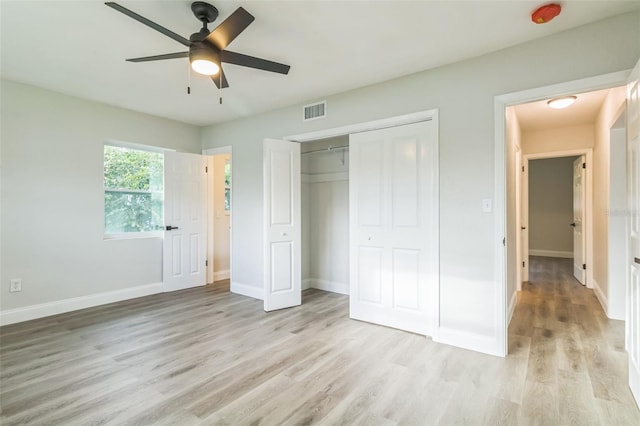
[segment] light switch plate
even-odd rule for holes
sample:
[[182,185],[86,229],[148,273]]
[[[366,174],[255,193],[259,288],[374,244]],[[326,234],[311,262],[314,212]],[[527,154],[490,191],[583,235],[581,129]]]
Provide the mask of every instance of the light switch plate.
[[492,210],[492,200],[489,198],[487,198],[482,200],[482,211],[485,213],[490,213]]

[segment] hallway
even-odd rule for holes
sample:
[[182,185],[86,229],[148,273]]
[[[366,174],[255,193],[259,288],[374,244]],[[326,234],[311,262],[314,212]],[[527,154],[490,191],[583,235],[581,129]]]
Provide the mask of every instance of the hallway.
[[510,357],[528,349],[528,361],[520,416],[542,424],[640,424],[640,415],[627,384],[627,355],[624,348],[624,322],[608,319],[593,292],[577,282],[572,274],[572,259],[540,257],[530,257],[530,281],[523,285],[509,330]]

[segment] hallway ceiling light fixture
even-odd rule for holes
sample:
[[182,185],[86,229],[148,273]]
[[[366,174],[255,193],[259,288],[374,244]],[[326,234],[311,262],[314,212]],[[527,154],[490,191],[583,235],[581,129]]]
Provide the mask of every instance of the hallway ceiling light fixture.
[[565,97],[554,98],[548,101],[547,103],[550,108],[557,109],[563,109],[568,107],[575,103],[577,99],[577,96],[563,96]]

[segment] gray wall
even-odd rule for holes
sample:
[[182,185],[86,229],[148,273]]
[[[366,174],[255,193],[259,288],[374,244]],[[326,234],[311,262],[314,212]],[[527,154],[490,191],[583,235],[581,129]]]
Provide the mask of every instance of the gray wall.
[[573,161],[578,157],[563,157],[529,161],[529,251],[542,251],[561,252],[569,254],[573,252],[573,232],[570,224],[573,220]]
[[[1,96],[1,207],[1,266],[0,309],[5,310],[162,282],[162,238],[147,238],[120,240],[103,240],[103,143],[109,139],[175,149],[188,152],[200,152],[200,130],[196,127],[104,105],[9,81],[3,80]],[[23,290],[19,293],[9,293],[9,280],[13,278],[23,278]]]
[[[233,280],[258,288],[263,287],[262,266],[262,140],[267,137],[276,138],[436,108],[440,115],[440,332],[464,336],[464,341],[477,340],[478,346],[497,339],[500,307],[496,305],[500,288],[494,269],[496,236],[504,231],[494,229],[494,216],[481,211],[481,199],[494,197],[494,99],[498,95],[632,68],[640,55],[640,33],[638,12],[609,19],[473,59],[370,86],[327,97],[329,114],[326,119],[303,123],[300,118],[303,103],[256,116],[205,128],[202,135],[203,148],[234,145],[234,227],[233,244]],[[417,55],[428,54],[428,43],[417,43],[412,47]]]

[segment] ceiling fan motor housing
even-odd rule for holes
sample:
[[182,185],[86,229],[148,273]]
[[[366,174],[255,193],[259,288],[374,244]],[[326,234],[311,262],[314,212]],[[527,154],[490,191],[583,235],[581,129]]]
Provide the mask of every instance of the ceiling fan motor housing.
[[189,49],[189,61],[192,62],[196,60],[206,60],[214,62],[220,66],[220,55],[218,51],[210,44],[205,41],[194,41],[193,39],[191,45]]

